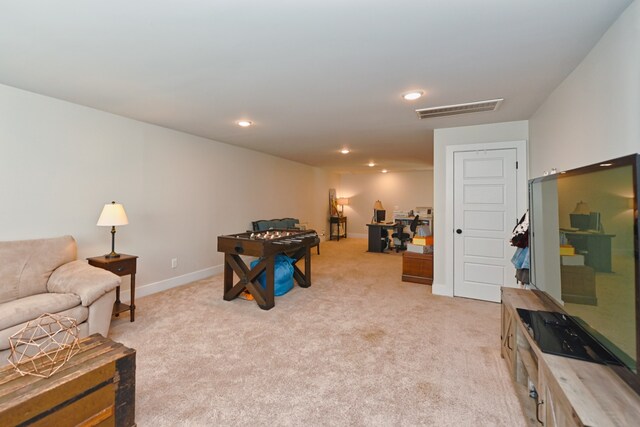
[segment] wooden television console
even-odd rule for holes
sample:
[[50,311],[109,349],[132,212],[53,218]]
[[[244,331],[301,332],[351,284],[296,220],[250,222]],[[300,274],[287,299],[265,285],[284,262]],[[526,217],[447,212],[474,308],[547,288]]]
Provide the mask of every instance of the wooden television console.
[[[501,353],[516,384],[519,399],[531,425],[558,426],[617,426],[638,425],[640,421],[640,397],[619,377],[608,366],[560,356],[543,353],[528,332],[516,311],[516,308],[546,311],[556,311],[552,305],[538,297],[534,292],[522,289],[502,288],[502,308]],[[530,394],[529,381],[537,391]]]

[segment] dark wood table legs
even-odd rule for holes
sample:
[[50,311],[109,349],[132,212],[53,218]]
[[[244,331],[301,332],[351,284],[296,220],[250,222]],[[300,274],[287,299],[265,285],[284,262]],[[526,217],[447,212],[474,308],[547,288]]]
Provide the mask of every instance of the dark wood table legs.
[[[264,258],[256,265],[250,269],[238,254],[225,254],[224,275],[224,291],[223,300],[230,301],[237,298],[245,289],[251,294],[260,308],[267,311],[275,306],[274,296],[275,274],[275,255]],[[293,265],[294,271],[293,276],[300,287],[307,288],[311,285],[311,262],[310,245],[299,249],[292,253],[287,255],[294,259]],[[266,288],[263,288],[258,281],[258,277],[263,271],[266,272]],[[296,264],[303,258],[305,259],[305,270],[303,273]],[[240,279],[233,285],[234,272]]]
[[[294,269],[294,278],[300,287],[307,288],[311,286],[311,260],[310,247],[304,247],[299,249],[292,254],[286,254],[294,259],[293,265]],[[304,273],[300,270],[296,264],[303,256],[305,259],[305,269]]]
[[[253,297],[261,309],[268,310],[274,307],[274,272],[275,256],[266,257],[253,268],[249,269],[245,262],[238,255],[232,254],[225,254],[224,277],[224,291],[223,300],[230,301],[236,298],[246,289]],[[263,289],[258,280],[258,276],[264,271],[266,271],[266,289]],[[240,280],[233,286],[233,275],[234,271]]]

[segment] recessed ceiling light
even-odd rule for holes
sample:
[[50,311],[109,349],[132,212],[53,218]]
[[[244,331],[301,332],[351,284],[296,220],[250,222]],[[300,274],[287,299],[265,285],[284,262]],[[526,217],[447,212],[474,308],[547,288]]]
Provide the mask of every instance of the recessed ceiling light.
[[240,120],[236,122],[237,124],[238,125],[242,127],[248,127],[252,125],[253,123],[251,121],[245,120]]
[[348,148],[344,148],[339,151],[343,154],[347,154],[351,152],[350,151]]
[[373,162],[371,162],[369,163],[368,164],[369,167],[374,167],[375,165],[375,163]]
[[404,100],[411,101],[416,100],[420,98],[424,95],[424,91],[412,91],[410,92],[404,93],[402,96]]
[[601,167],[605,167],[612,166],[612,163],[604,163],[600,164]]
[[386,169],[384,169],[380,172],[384,173],[388,173],[388,170]]

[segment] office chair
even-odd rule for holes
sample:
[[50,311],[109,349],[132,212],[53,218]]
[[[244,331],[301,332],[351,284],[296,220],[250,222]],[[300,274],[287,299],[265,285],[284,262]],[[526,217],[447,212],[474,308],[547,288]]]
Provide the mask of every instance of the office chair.
[[401,250],[406,250],[406,242],[412,239],[415,235],[416,231],[419,221],[419,215],[416,215],[412,221],[409,228],[410,228],[411,234],[405,233],[403,229],[399,229],[399,231],[392,234],[392,239],[398,239],[400,243],[399,245],[396,245],[396,252],[399,252]]

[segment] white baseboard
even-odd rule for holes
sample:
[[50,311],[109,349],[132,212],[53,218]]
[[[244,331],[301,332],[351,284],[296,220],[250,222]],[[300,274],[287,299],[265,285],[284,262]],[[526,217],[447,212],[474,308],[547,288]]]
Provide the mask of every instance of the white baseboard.
[[432,285],[432,294],[437,295],[453,297],[453,288],[449,287],[444,284],[440,284],[434,283]]
[[368,238],[368,234],[364,233],[353,233],[349,232],[348,235],[348,237],[353,238]]
[[[139,298],[177,287],[219,274],[223,273],[224,265],[220,265],[211,267],[179,276],[141,286],[136,286],[136,298]],[[121,295],[121,300],[124,302],[130,302],[130,290],[122,290]]]

